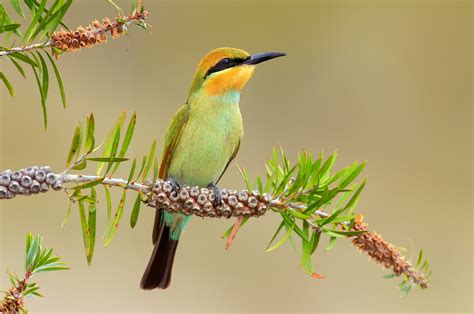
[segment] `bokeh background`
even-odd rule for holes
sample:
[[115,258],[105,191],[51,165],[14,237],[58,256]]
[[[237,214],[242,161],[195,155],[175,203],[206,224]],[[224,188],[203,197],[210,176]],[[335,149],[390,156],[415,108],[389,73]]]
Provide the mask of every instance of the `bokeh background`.
[[[472,1],[146,1],[152,34],[133,28],[130,36],[96,48],[61,57],[59,63],[66,86],[69,103],[67,110],[62,110],[56,88],[52,88],[49,105],[50,123],[47,132],[43,131],[39,98],[32,73],[25,82],[6,62],[0,65],[10,76],[18,94],[13,100],[1,88],[0,125],[0,169],[49,164],[57,171],[62,171],[74,126],[90,112],[95,112],[98,134],[104,136],[121,111],[138,112],[138,125],[129,155],[142,157],[155,137],[161,142],[170,117],[184,100],[197,62],[207,51],[220,46],[240,47],[251,52],[285,51],[289,56],[260,66],[242,96],[241,105],[246,133],[236,162],[246,167],[252,176],[262,174],[264,162],[274,145],[281,143],[293,159],[303,147],[314,151],[339,152],[338,168],[358,160],[369,160],[364,174],[370,178],[359,205],[371,227],[390,241],[405,248],[407,257],[420,248],[424,249],[434,271],[432,284],[428,290],[414,289],[407,299],[400,300],[396,285],[399,281],[381,279],[385,272],[342,239],[332,252],[319,251],[314,260],[317,271],[327,276],[324,280],[314,280],[298,268],[298,261],[289,244],[274,253],[265,253],[265,248],[278,223],[278,217],[268,216],[251,222],[240,231],[230,251],[225,251],[221,234],[232,221],[194,219],[184,234],[177,254],[171,287],[165,291],[140,291],[139,281],[152,249],[151,236],[153,210],[143,208],[138,225],[133,231],[128,225],[132,196],[116,238],[107,249],[98,244],[92,267],[86,265],[77,211],[64,228],[59,228],[68,203],[63,193],[54,193],[0,203],[0,270],[22,271],[26,232],[40,233],[72,269],[68,272],[41,274],[37,279],[46,298],[27,301],[31,312],[287,312],[472,312],[472,88],[472,19]],[[103,1],[74,1],[67,19],[69,25],[87,24],[91,19],[114,15],[115,11]],[[220,186],[244,187],[236,167],[230,167]],[[7,275],[0,275],[1,288],[8,287]],[[103,232],[105,206],[102,202],[100,225]],[[126,8],[129,1],[118,1]]]

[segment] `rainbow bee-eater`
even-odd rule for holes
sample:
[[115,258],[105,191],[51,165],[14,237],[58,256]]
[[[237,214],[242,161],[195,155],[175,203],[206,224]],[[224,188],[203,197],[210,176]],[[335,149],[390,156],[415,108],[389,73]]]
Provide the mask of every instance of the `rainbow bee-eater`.
[[[181,185],[207,187],[215,193],[215,206],[219,206],[221,202],[220,192],[216,185],[231,162],[238,152],[243,132],[243,124],[239,105],[240,95],[242,90],[251,77],[257,64],[286,54],[273,52],[252,55],[240,49],[230,48],[218,48],[208,53],[199,64],[190,88],[185,104],[178,109],[171,121],[165,136],[159,173],[159,177],[172,182],[176,193]],[[191,217],[176,213],[170,213],[161,208],[156,214],[152,240],[155,247],[141,282],[142,289],[167,288],[170,283],[173,262],[180,235]]]

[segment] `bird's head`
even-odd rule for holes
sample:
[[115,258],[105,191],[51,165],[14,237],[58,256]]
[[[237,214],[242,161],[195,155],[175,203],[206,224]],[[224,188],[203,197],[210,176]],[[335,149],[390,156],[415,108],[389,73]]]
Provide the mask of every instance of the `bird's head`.
[[224,47],[215,49],[206,54],[199,64],[191,87],[190,94],[198,90],[202,89],[206,94],[214,96],[224,95],[229,92],[240,92],[252,76],[255,66],[260,63],[268,60],[286,55],[285,53],[273,52],[263,53],[252,55],[242,49]]

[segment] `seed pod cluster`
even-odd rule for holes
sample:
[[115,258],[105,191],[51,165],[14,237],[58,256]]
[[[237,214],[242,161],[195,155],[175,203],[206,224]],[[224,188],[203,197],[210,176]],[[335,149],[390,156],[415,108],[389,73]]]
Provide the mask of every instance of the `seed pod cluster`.
[[213,191],[207,188],[182,186],[177,193],[169,181],[157,180],[154,184],[148,201],[148,205],[158,208],[164,208],[170,212],[178,212],[187,215],[194,215],[202,217],[224,217],[228,218],[233,217],[251,216],[256,217],[264,215],[271,199],[269,194],[260,195],[257,191],[250,192],[246,190],[237,191],[235,190],[220,190],[221,194],[222,202],[219,207],[215,205],[215,195]]
[[[395,246],[385,240],[379,235],[374,232],[369,231],[355,237],[352,241],[352,244],[357,247],[360,251],[368,254],[369,258],[382,265],[386,268],[390,269],[398,276],[404,274],[410,278],[422,288],[427,288],[428,286],[427,280],[423,276],[423,274],[415,270],[409,262],[405,260]],[[357,231],[368,230],[368,224],[361,222],[356,222],[352,230]]]
[[23,297],[22,292],[19,292],[17,288],[10,288],[9,290],[5,292],[5,296],[0,304],[0,311],[3,313],[20,313],[24,308],[24,301]]
[[121,35],[125,33],[125,24],[132,21],[144,21],[148,15],[147,10],[142,12],[138,12],[131,16],[125,17],[116,17],[113,22],[108,18],[103,18],[102,23],[97,20],[95,20],[86,27],[80,26],[73,30],[67,31],[63,29],[60,31],[53,33],[51,40],[54,47],[65,52],[72,52],[77,51],[82,48],[88,48],[98,44],[107,42],[107,32],[114,38],[120,37]]
[[51,188],[55,190],[59,190],[63,187],[58,175],[54,174],[49,167],[40,167],[34,166],[25,169],[21,169],[17,171],[7,170],[0,172],[0,199],[11,199],[18,195],[28,195],[47,192]]

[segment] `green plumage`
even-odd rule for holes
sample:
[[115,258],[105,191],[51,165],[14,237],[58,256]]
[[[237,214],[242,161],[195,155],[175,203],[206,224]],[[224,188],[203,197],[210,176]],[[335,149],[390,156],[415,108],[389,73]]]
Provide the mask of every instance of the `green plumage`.
[[[242,119],[238,102],[240,97],[233,95],[209,96],[203,91],[197,93],[190,99],[190,103],[181,107],[171,121],[165,140],[163,152],[165,155],[173,145],[166,177],[171,176],[180,184],[185,184],[193,186],[206,186],[213,183],[217,183],[228,165],[237,152],[243,132]],[[180,214],[170,214],[164,211],[164,217],[167,226],[171,227],[171,238],[177,241],[182,230],[190,219]],[[234,91],[228,93],[238,93]]]

